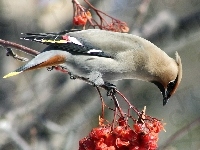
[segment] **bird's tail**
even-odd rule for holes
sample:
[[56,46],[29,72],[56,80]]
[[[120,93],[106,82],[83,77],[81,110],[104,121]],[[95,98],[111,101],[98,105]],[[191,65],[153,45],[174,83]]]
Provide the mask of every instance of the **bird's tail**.
[[[32,68],[27,64],[22,66],[21,67],[14,71],[9,73],[2,78],[6,78],[17,75],[25,71],[29,68]],[[28,65],[28,66],[27,67],[27,65]]]
[[[66,60],[66,56],[65,58],[64,54],[59,55],[59,52],[60,51],[47,51],[42,53],[41,53],[34,58],[26,64],[22,66],[16,70],[12,72],[11,72],[3,77],[4,78],[6,78],[17,75],[25,71],[38,69],[46,67],[56,66],[60,64],[63,64]],[[60,53],[63,53],[62,50]]]

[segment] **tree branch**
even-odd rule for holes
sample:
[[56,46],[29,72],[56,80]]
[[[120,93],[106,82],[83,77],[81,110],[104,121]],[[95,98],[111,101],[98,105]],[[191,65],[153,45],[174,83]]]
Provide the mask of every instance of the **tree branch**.
[[19,44],[13,42],[7,41],[0,39],[0,45],[2,45],[2,46],[7,48],[8,47],[12,48],[17,49],[25,53],[35,56],[39,54],[40,52],[37,51],[32,49]]

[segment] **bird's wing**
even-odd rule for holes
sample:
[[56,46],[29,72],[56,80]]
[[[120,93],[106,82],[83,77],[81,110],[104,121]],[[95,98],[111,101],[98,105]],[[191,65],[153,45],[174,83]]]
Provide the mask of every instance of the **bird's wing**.
[[78,55],[87,55],[103,57],[110,58],[112,57],[108,54],[107,54],[102,50],[98,48],[93,46],[89,43],[88,43],[83,40],[79,40],[81,39],[68,35],[67,33],[77,32],[77,30],[71,30],[69,31],[64,31],[57,33],[26,33],[24,37],[21,37],[21,39],[33,41],[48,45],[49,45],[50,48],[48,48],[41,52],[43,52],[49,50],[61,50],[66,51],[73,54]]

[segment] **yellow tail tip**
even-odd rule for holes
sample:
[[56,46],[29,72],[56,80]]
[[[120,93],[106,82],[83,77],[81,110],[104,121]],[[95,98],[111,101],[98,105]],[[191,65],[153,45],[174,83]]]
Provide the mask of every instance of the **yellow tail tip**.
[[10,73],[4,76],[3,78],[6,78],[17,75],[22,72],[10,72]]

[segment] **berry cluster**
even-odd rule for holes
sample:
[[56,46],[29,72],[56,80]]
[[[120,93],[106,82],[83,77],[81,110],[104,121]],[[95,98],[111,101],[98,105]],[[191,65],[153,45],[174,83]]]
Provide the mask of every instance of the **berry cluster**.
[[129,29],[126,23],[124,22],[118,21],[120,20],[115,20],[113,19],[111,23],[103,26],[102,27],[103,30],[107,30],[117,32],[128,32],[129,30]]
[[159,121],[155,119],[149,120],[143,120],[145,121],[139,123],[135,123],[132,129],[128,124],[126,120],[122,121],[121,117],[120,119],[120,123],[118,120],[118,126],[117,126],[113,128],[109,125],[99,126],[101,127],[93,128],[92,130],[88,136],[79,141],[79,150],[154,150],[157,148],[158,134],[162,129],[163,131],[163,124]]
[[[112,17],[98,9],[93,6],[88,0],[84,0],[88,7],[87,9],[81,5],[81,4],[76,1],[78,0],[72,0],[74,6],[74,10],[73,25],[80,26],[84,27],[83,28],[83,29],[92,27],[94,28],[98,27],[99,29],[112,31],[117,32],[128,32],[129,30],[129,29],[126,23]],[[94,12],[96,15],[96,16],[94,19],[92,16],[90,12],[90,11]],[[87,21],[88,23],[88,27],[86,27]],[[96,17],[99,18],[99,20],[95,19]]]
[[74,25],[81,26],[82,26],[86,25],[88,18],[91,18],[91,14],[88,10],[87,12],[82,12],[81,14],[74,16],[73,21]]

